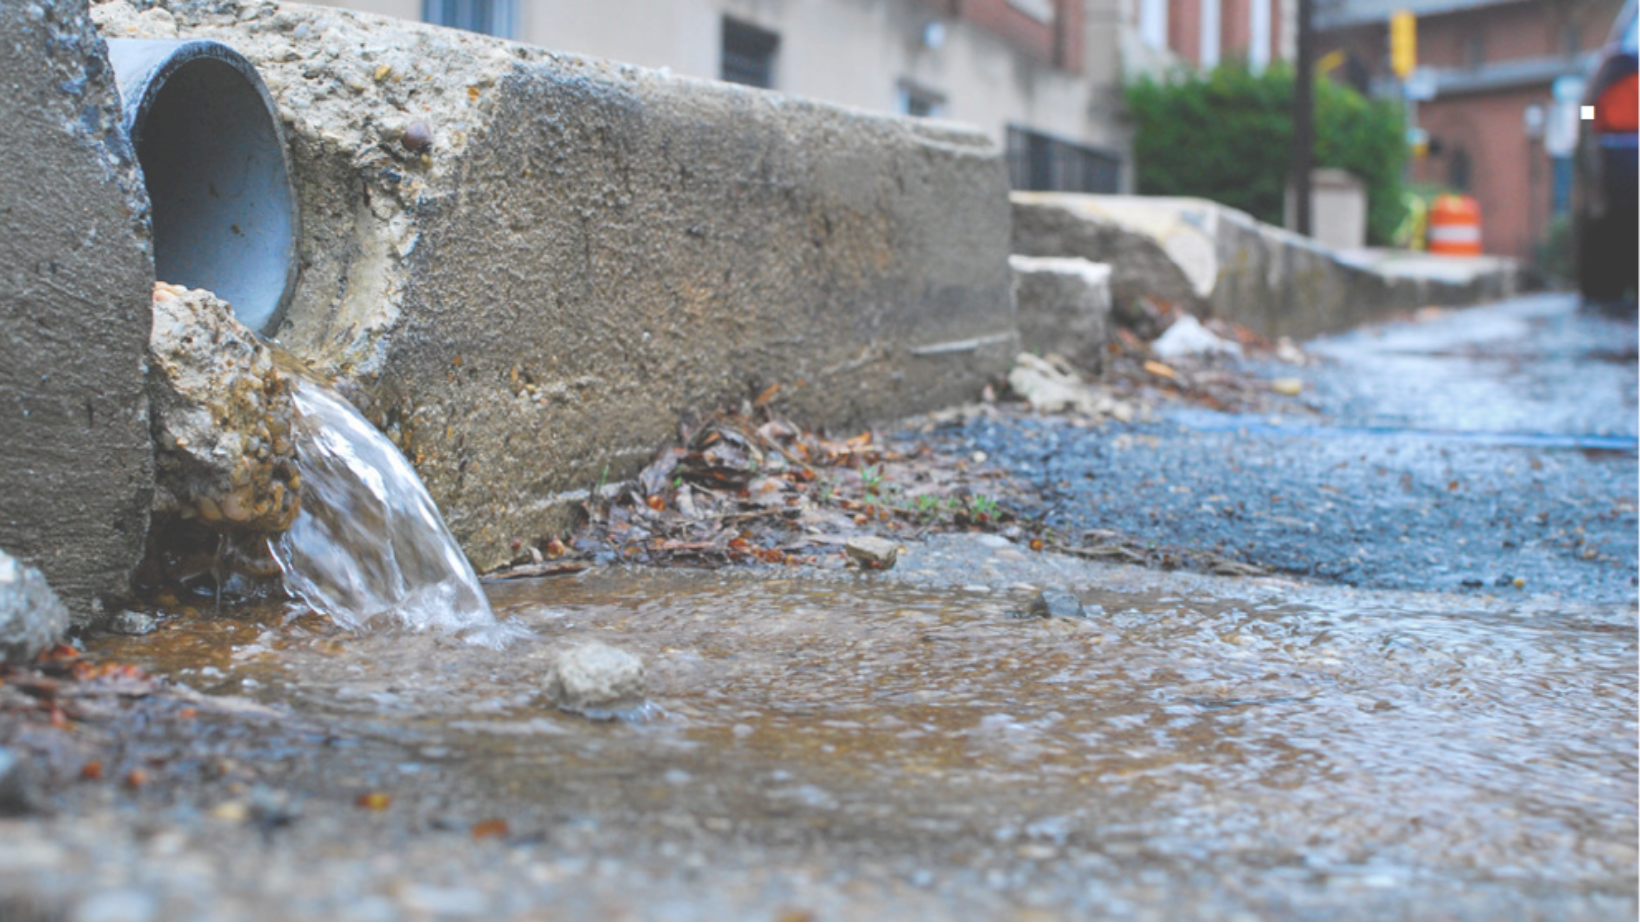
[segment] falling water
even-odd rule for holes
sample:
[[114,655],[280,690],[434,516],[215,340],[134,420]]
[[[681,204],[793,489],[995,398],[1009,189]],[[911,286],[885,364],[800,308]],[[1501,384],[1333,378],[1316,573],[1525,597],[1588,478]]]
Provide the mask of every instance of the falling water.
[[293,526],[271,544],[289,589],[310,606],[352,631],[394,622],[416,630],[436,629],[477,644],[499,647],[526,631],[497,621],[473,571],[413,468],[395,446],[336,392],[298,374],[293,396],[299,419],[296,434],[301,507]]

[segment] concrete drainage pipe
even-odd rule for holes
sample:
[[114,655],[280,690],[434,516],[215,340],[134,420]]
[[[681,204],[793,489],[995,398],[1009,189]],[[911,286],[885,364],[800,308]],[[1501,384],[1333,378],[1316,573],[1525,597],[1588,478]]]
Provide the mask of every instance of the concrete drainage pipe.
[[210,290],[231,304],[240,321],[257,332],[271,335],[281,319],[295,283],[297,217],[284,142],[276,109],[254,66],[232,48],[214,41],[109,40],[107,44],[122,100],[123,121],[139,159],[151,203],[156,277],[171,283]]

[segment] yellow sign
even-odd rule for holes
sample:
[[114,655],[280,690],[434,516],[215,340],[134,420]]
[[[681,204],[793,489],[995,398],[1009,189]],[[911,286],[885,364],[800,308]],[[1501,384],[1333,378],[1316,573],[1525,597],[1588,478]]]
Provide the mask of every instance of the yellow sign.
[[1417,37],[1416,18],[1413,13],[1407,10],[1398,10],[1391,14],[1390,21],[1391,66],[1398,77],[1405,79],[1417,66]]

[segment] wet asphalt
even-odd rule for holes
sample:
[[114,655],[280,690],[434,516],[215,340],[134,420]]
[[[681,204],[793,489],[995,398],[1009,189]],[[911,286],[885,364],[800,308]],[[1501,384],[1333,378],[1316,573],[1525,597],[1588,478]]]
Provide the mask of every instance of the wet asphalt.
[[1572,296],[1551,293],[1393,322],[1305,344],[1312,364],[1249,363],[1244,369],[1265,378],[1298,377],[1306,384],[1301,398],[1279,414],[1236,415],[1165,403],[1148,422],[1081,428],[1051,416],[978,419],[938,434],[943,447],[986,453],[990,461],[1036,489],[1024,512],[1072,541],[1088,530],[1112,530],[1146,543],[1204,550],[1274,570],[1364,588],[1555,596],[1583,601],[1633,603],[1637,585],[1637,331],[1633,316],[1622,319],[1582,311]]

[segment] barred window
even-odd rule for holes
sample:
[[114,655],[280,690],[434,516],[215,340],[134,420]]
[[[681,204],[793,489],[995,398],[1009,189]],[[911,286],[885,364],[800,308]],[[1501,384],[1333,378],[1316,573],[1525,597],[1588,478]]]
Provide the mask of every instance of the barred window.
[[1111,193],[1119,192],[1121,159],[1119,155],[1016,126],[1007,128],[1007,155],[1011,186],[1018,190]]

